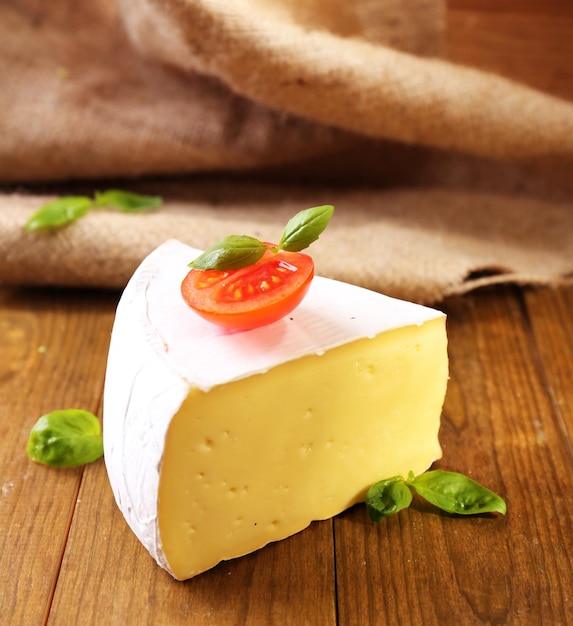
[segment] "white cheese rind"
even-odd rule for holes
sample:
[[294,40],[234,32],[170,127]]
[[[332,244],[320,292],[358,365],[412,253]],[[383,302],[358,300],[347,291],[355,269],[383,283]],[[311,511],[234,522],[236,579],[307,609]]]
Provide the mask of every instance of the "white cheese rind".
[[199,318],[180,298],[180,284],[189,269],[186,265],[201,252],[171,240],[159,248],[145,261],[138,273],[154,272],[154,279],[145,285],[148,321],[168,351],[169,364],[192,385],[206,391],[215,386],[258,372],[263,372],[285,361],[310,354],[323,352],[336,346],[367,336],[372,336],[393,328],[422,323],[444,315],[436,310],[395,299],[345,283],[316,276],[303,302],[287,317],[273,324],[245,332],[230,332]]
[[268,370],[286,361],[312,354],[317,354],[363,337],[372,337],[390,329],[419,324],[444,316],[439,311],[388,297],[350,285],[319,277],[315,278],[304,301],[291,315],[269,326],[244,332],[229,332],[204,321],[186,306],[180,295],[180,284],[188,269],[187,264],[201,252],[176,241],[169,241],[150,254],[137,270],[127,286],[118,306],[111,339],[104,395],[104,445],[106,466],[115,499],[132,530],[159,564],[170,571],[161,549],[157,520],[157,498],[164,441],[171,420],[193,387],[209,392],[212,387]]

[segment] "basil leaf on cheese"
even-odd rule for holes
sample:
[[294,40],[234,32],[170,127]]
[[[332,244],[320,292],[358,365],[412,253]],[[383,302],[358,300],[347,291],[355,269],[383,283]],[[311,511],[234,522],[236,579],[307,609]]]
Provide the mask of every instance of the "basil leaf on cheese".
[[275,246],[265,243],[254,237],[246,235],[230,235],[222,239],[187,265],[191,268],[201,270],[218,270],[223,271],[239,269],[254,264],[259,261],[267,250],[291,252],[298,252],[306,248],[317,239],[329,223],[335,208],[331,205],[323,205],[301,211],[289,220],[283,232],[279,245]]
[[219,270],[224,271],[238,269],[256,263],[262,257],[269,246],[255,238],[245,235],[229,235],[191,262],[188,267],[201,270]]
[[331,205],[323,205],[301,211],[289,220],[284,230],[278,248],[286,251],[297,252],[306,248],[316,241],[329,223],[335,208]]

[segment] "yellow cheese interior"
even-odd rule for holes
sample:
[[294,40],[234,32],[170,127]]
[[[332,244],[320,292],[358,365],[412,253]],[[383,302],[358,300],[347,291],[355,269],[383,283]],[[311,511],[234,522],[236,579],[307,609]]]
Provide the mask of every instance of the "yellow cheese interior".
[[439,318],[417,326],[404,327],[329,350],[325,354],[308,356],[276,367],[269,371],[217,387],[207,393],[193,389],[173,419],[166,438],[158,495],[158,516],[161,547],[176,578],[185,579],[208,569],[224,559],[235,558],[304,529],[312,520],[329,518],[364,498],[368,486],[383,478],[422,472],[441,455],[438,432],[448,373],[445,319]]

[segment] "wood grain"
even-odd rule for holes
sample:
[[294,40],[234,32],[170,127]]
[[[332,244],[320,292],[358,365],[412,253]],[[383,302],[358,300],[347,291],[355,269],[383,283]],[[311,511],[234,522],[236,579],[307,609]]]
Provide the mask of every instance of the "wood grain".
[[[573,548],[573,287],[556,290],[491,289],[445,303],[450,339],[451,374],[441,434],[444,456],[440,466],[469,474],[506,497],[508,515],[460,519],[438,513],[417,499],[412,508],[376,526],[368,521],[364,507],[359,505],[330,521],[315,523],[298,535],[216,568],[186,583],[176,582],[155,564],[130,531],[115,504],[102,461],[80,469],[54,470],[31,463],[24,453],[29,430],[39,416],[55,408],[75,406],[101,414],[101,398],[108,343],[118,294],[86,291],[18,289],[0,286],[0,542],[0,614],[4,623],[19,625],[115,624],[253,626],[308,624],[314,626],[532,624],[564,625],[572,623]],[[448,0],[448,55],[452,60],[500,73],[563,98],[573,99],[573,4],[568,0]]]
[[53,470],[30,462],[25,453],[29,430],[41,415],[57,408],[78,407],[96,411],[100,401],[106,352],[115,296],[97,297],[78,292],[6,289],[0,290],[0,444],[0,474],[2,482],[0,520],[2,547],[0,555],[0,587],[2,594],[0,615],[11,615],[13,624],[40,624],[45,618],[51,602],[82,476],[82,469]]
[[[461,520],[438,514],[429,515],[426,506],[420,506],[377,527],[367,525],[361,508],[340,516],[335,522],[341,624],[448,624],[455,614],[455,624],[507,623],[512,624],[568,624],[568,590],[573,588],[571,557],[573,550],[572,515],[573,461],[569,439],[565,436],[548,379],[549,374],[538,356],[538,344],[554,359],[554,371],[571,371],[571,353],[559,348],[565,320],[571,323],[571,308],[566,319],[564,309],[551,306],[552,291],[529,296],[537,306],[526,311],[518,295],[502,292],[487,293],[448,303],[450,343],[451,375],[441,436],[445,453],[440,466],[469,474],[504,495],[510,509],[505,520],[484,517]],[[347,552],[345,545],[357,545],[356,553]],[[531,329],[543,327],[540,337]]]
[[273,625],[336,624],[332,521],[313,524],[309,529],[285,541],[272,544],[254,554],[222,564],[200,576],[185,582],[178,582],[158,567],[128,528],[114,502],[104,469],[101,464],[87,468],[55,598],[50,618],[57,625],[69,618],[74,623],[122,625],[131,623],[168,626],[187,623],[223,626],[240,624]]
[[563,431],[563,437],[573,441],[573,290],[569,289],[555,290],[531,291],[526,293],[526,302],[538,351],[542,369],[547,378],[546,382],[553,401],[555,413],[559,420],[559,425]]
[[505,0],[497,2],[490,0],[448,0],[447,21],[447,58],[453,61],[496,73],[559,97],[573,100],[573,6],[569,0]]
[[485,291],[445,303],[449,319],[451,374],[441,435],[444,452],[442,467],[468,473],[506,497],[509,515],[461,519],[439,513],[416,498],[414,507],[378,525],[370,524],[363,506],[357,506],[331,521],[316,523],[298,535],[240,559],[225,563],[194,579],[180,584],[158,567],[132,534],[114,503],[102,460],[79,470],[52,470],[29,462],[24,453],[28,430],[38,415],[55,407],[76,405],[99,412],[106,355],[116,296],[89,292],[0,289],[0,324],[3,356],[0,384],[2,496],[0,514],[3,530],[1,611],[15,624],[243,624],[341,624],[567,624],[573,576],[573,458],[571,449],[573,349],[573,289],[520,291],[508,288]]

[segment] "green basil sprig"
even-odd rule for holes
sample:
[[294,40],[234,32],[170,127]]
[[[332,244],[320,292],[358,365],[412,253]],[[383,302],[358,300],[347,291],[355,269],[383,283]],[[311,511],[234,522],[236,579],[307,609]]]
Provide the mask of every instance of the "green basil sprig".
[[268,247],[266,244],[253,237],[245,235],[229,235],[220,240],[220,241],[189,264],[189,267],[204,270],[210,269],[227,270],[238,269],[256,263],[264,254]]
[[442,470],[431,470],[417,476],[410,472],[407,479],[398,476],[378,482],[369,489],[366,496],[366,505],[370,519],[376,523],[389,516],[409,506],[412,500],[412,490],[429,502],[442,510],[452,514],[467,515],[490,513],[498,513],[505,515],[507,509],[505,501],[501,497],[474,480],[460,473]]
[[97,417],[88,411],[78,409],[54,410],[39,418],[30,433],[26,450],[28,457],[35,462],[54,467],[65,467],[81,465],[95,461],[103,455],[103,440],[100,423]]
[[191,268],[202,270],[217,270],[224,271],[236,269],[254,264],[264,255],[267,250],[297,252],[301,251],[317,240],[328,224],[334,212],[334,207],[330,205],[322,205],[301,211],[289,220],[283,232],[278,246],[273,246],[247,235],[232,235],[225,237],[212,247],[188,264]]
[[48,228],[58,228],[66,225],[76,220],[85,215],[92,205],[90,198],[82,196],[69,196],[46,203],[35,213],[31,217],[24,226],[25,230],[31,231]]
[[93,199],[86,196],[66,196],[44,204],[29,219],[24,226],[25,231],[32,231],[59,228],[67,225],[75,221],[84,215],[91,209],[105,206],[115,208],[124,213],[133,213],[158,208],[162,203],[162,198],[157,196],[148,196],[120,190],[111,189],[103,192],[96,192]]
[[162,198],[158,196],[151,196],[138,194],[122,190],[112,189],[101,192],[96,192],[94,198],[94,206],[99,207],[107,206],[115,208],[125,213],[134,213],[157,208],[162,205]]
[[370,519],[376,523],[389,516],[409,507],[412,501],[412,495],[411,491],[402,477],[398,476],[380,481],[374,485],[368,490],[366,498],[366,504]]
[[288,221],[280,240],[278,248],[282,250],[296,252],[300,251],[306,248],[319,238],[320,234],[325,230],[334,212],[334,207],[331,205],[323,205],[303,210],[298,213]]

